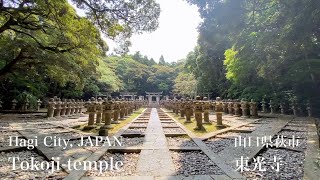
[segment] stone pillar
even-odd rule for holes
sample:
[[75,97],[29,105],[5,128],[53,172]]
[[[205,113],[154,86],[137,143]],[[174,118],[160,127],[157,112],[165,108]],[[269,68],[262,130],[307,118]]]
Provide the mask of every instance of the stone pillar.
[[21,110],[22,108],[22,111],[27,111],[28,109],[29,104],[29,100],[27,99],[23,102],[22,106]]
[[297,116],[297,104],[295,102],[293,103],[291,109],[292,107],[293,115],[296,116]]
[[308,117],[312,117],[312,109],[310,101],[308,101],[306,105],[306,109],[308,114]]
[[202,102],[200,100],[200,96],[198,96],[197,95],[196,100],[194,103],[195,113],[195,117],[197,125],[198,126],[194,129],[197,130],[205,130],[204,126],[203,128],[202,119],[202,115],[203,111]]
[[70,114],[73,115],[74,115],[75,111],[75,100],[73,99],[71,99],[70,106]]
[[37,111],[40,111],[40,109],[42,102],[40,99],[38,99],[37,104]]
[[102,99],[103,98],[99,97],[97,102],[96,105],[96,113],[97,111],[96,120],[96,124],[99,125],[101,124],[103,109]]
[[78,99],[74,100],[74,114],[78,114],[79,105],[79,101],[77,100]]
[[124,107],[125,109],[124,105],[125,107],[124,102],[122,98],[120,102],[119,101],[120,106],[119,104],[120,108],[120,120],[124,120],[125,118],[124,117],[125,111]]
[[55,106],[55,100],[52,98],[50,98],[48,104],[47,113],[47,117],[52,118],[54,116]]
[[151,105],[152,101],[152,96],[150,95],[148,95],[148,105]]
[[253,101],[255,100],[251,99],[250,106],[250,115],[255,118],[256,117],[258,117],[258,112],[257,103]]
[[63,99],[61,103],[61,107],[60,116],[63,116],[64,117],[66,113],[66,105],[67,107],[66,103],[66,99]]
[[[191,106],[190,111],[191,118],[192,117],[194,117],[194,106]],[[194,101],[193,103],[193,100],[190,100],[191,105],[193,105]]]
[[180,107],[179,108],[180,104],[180,101],[176,100],[175,102],[175,106],[176,112],[175,110],[176,115],[179,115],[179,111]]
[[240,110],[240,106],[239,101],[238,103],[237,101],[233,103],[234,107],[235,116],[238,117],[242,116],[241,115]]
[[227,102],[224,101],[222,102],[223,106],[223,112],[226,114],[228,114],[228,106]]
[[172,100],[171,103],[171,107],[173,111],[173,113],[177,113],[176,112],[175,100]]
[[85,128],[84,126],[84,130],[87,130],[92,129],[96,127],[94,124],[95,120],[96,108],[96,101],[94,97],[92,97],[89,101],[87,107],[87,113],[89,114],[88,123],[88,124]]
[[60,98],[57,98],[56,103],[56,108],[54,112],[54,116],[56,117],[60,117],[61,109],[61,102]]
[[269,105],[270,110],[270,114],[274,114],[275,112],[275,106],[273,102],[272,101],[271,99]]
[[124,101],[124,114],[125,118],[128,117],[128,101],[126,101],[128,100]]
[[[65,106],[66,108],[66,116],[70,116],[71,108],[71,100],[69,99],[68,98]],[[90,104],[90,101],[89,102]]]
[[210,120],[209,119],[210,104],[210,102],[209,102],[207,97],[205,97],[203,98],[204,102],[203,104],[204,116],[204,123],[207,124],[211,124]]
[[185,106],[184,108],[185,104],[185,103],[183,99],[181,99],[179,107],[180,111],[180,117],[183,118],[184,118],[185,114]]
[[82,114],[82,110],[84,107],[84,103],[83,99],[80,100],[79,113]]
[[114,124],[118,124],[121,123],[117,120],[119,120],[120,106],[120,104],[118,100],[119,100],[117,97],[114,103],[114,108],[113,117],[113,121],[110,123]]
[[113,102],[111,97],[107,97],[109,98],[103,102],[104,107],[105,125],[100,128],[99,133],[100,136],[107,136],[108,134],[108,129],[112,129],[111,120],[114,107],[114,102]]
[[249,117],[248,114],[248,102],[244,100],[242,100],[241,103],[242,116],[245,117]]
[[266,113],[267,112],[266,107],[266,103],[264,98],[261,103],[262,109],[262,111],[260,112]]
[[12,101],[12,105],[11,109],[14,110],[16,109],[17,101],[18,100],[14,99]]
[[284,115],[286,111],[285,106],[285,104],[284,103],[280,103],[279,107],[280,109],[281,114]]
[[230,100],[229,99],[228,106],[228,111],[229,115],[233,116],[232,115],[234,114],[233,107],[233,102]]
[[223,105],[221,101],[221,99],[222,98],[218,97],[216,99],[216,105],[215,112],[217,120],[217,124],[218,128],[219,126],[223,126],[222,119],[223,109]]
[[186,119],[185,123],[191,123],[192,122],[191,119],[191,113],[192,103],[191,103],[189,98],[187,98],[185,104],[185,109]]

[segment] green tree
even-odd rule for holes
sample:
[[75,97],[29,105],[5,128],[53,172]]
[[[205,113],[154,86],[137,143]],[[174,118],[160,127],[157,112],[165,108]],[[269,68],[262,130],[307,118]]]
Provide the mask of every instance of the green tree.
[[166,65],[166,63],[162,54],[159,59],[159,65]]

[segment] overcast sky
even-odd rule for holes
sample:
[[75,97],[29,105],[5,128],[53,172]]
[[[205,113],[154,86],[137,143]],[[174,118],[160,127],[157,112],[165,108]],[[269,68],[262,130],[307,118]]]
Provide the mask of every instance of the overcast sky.
[[[155,31],[151,33],[145,33],[141,35],[134,35],[131,39],[132,45],[130,48],[130,53],[135,53],[133,52],[140,51],[142,55],[146,55],[150,58],[152,58],[157,62],[162,54],[167,62],[171,62],[179,60],[185,58],[188,53],[193,50],[197,42],[198,33],[197,31],[197,27],[201,21],[198,11],[196,6],[192,6],[183,0],[155,0],[160,4],[161,10],[159,21],[159,28]],[[107,43],[110,47],[111,51],[114,47],[114,43],[107,41]]]

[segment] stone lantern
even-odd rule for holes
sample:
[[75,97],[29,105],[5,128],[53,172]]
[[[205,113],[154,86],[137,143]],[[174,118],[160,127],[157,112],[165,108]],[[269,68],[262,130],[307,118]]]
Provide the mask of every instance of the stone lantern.
[[310,101],[308,99],[307,105],[306,103],[306,108],[308,115],[308,117],[312,117],[312,109]]
[[216,105],[215,112],[217,120],[217,124],[218,128],[219,126],[223,126],[222,122],[223,106],[222,101],[221,103],[221,99],[222,98],[218,97],[216,99]]
[[236,117],[240,117],[241,116],[240,107],[240,102],[239,104],[238,100],[235,100],[234,104],[233,102],[235,115]]
[[56,105],[54,98],[50,98],[48,104],[48,106],[47,117],[52,118],[54,115],[55,107],[55,103]]
[[285,106],[285,105],[282,101],[279,106],[281,114],[284,115],[286,111]]
[[57,97],[56,101],[54,115],[56,117],[60,117],[61,109],[61,103],[62,103],[59,97],[58,99]]
[[15,99],[14,99],[11,101],[12,105],[11,109],[14,110],[16,109],[16,106],[18,101]]
[[207,124],[211,124],[211,123],[209,119],[209,115],[210,107],[211,106],[209,100],[208,102],[208,98],[206,97],[204,97],[203,100],[204,100],[203,104],[204,116],[204,123]]
[[203,102],[200,101],[200,96],[197,96],[195,101],[194,101],[193,105],[195,109],[195,117],[197,125],[198,126],[194,129],[197,130],[205,130],[204,126],[203,128],[202,120],[203,106]]
[[180,110],[180,117],[183,118],[184,118],[185,114],[185,103],[183,97],[180,102],[179,108]]
[[105,117],[105,125],[100,127],[99,134],[101,136],[107,136],[108,134],[108,129],[112,129],[111,120],[114,107],[114,102],[113,102],[111,97],[107,97],[109,98],[103,102],[104,110],[103,112]]
[[179,113],[180,107],[179,109],[180,104],[179,100],[176,100],[175,103],[175,107],[176,111],[175,112],[177,116]]
[[269,105],[270,110],[270,114],[274,114],[275,112],[275,106],[273,102],[272,101],[271,99]]
[[253,117],[258,117],[258,112],[257,103],[253,101],[255,100],[251,99],[250,106],[250,115]]
[[89,114],[88,123],[88,124],[85,128],[84,126],[84,130],[88,130],[92,129],[96,127],[94,124],[95,120],[96,108],[96,104],[95,100],[96,101],[94,97],[92,97],[89,101],[87,107],[87,113]]
[[192,122],[191,119],[191,113],[192,103],[188,97],[185,102],[185,109],[186,119],[185,123],[191,123]]
[[228,102],[229,100],[228,105],[228,111],[229,115],[231,115],[232,116],[234,112],[233,111],[233,103],[229,98]]
[[242,116],[245,117],[249,117],[248,114],[248,102],[243,99],[241,100],[241,104]]
[[37,101],[37,111],[40,111],[40,109],[42,102],[39,98]]
[[67,103],[66,105],[67,101],[66,99],[63,99],[61,105],[61,110],[60,115],[64,117],[65,117],[66,113],[66,109]]
[[295,96],[292,102],[292,106],[291,109],[292,109],[294,117],[295,116],[297,116],[297,101]]
[[113,117],[113,121],[110,123],[115,124],[119,124],[119,120],[118,122],[119,118],[120,110],[120,105],[119,98],[116,98],[114,102],[114,108]]
[[266,107],[266,102],[264,98],[261,103],[262,108],[262,112],[265,113],[267,112]]
[[125,116],[125,106],[123,98],[122,100],[121,98],[119,102],[120,112],[120,120],[124,120],[125,119],[124,114]]
[[96,118],[96,124],[99,125],[101,124],[102,117],[103,107],[102,103],[102,99],[103,98],[99,97],[97,102],[96,105],[96,115],[97,113]]

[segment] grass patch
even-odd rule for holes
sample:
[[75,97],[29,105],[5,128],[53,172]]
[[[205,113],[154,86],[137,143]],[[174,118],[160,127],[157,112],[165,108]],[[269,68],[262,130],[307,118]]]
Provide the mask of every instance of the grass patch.
[[[145,108],[141,108],[136,111],[133,112],[127,119],[120,121],[119,120],[120,124],[112,124],[113,129],[110,129],[108,133],[109,133],[109,136],[112,136],[117,133],[120,129],[126,125],[138,116],[145,110]],[[80,130],[84,132],[98,134],[100,129],[100,127],[104,125],[105,124],[101,124],[101,126],[96,126],[96,128],[89,130],[83,130],[84,127],[87,126],[87,123],[81,125],[73,128],[79,130]]]
[[169,111],[165,109],[163,109],[164,111],[165,112],[169,114],[172,117],[183,125],[194,134],[199,137],[200,137],[208,133],[209,133],[223,129],[227,127],[228,126],[222,127],[218,127],[217,128],[216,123],[212,122],[212,124],[203,124],[203,125],[205,129],[203,130],[194,130],[195,127],[196,129],[196,121],[194,117],[192,118],[191,119],[192,123],[185,123],[185,118],[181,118],[180,115],[181,114],[177,115],[171,111]]

